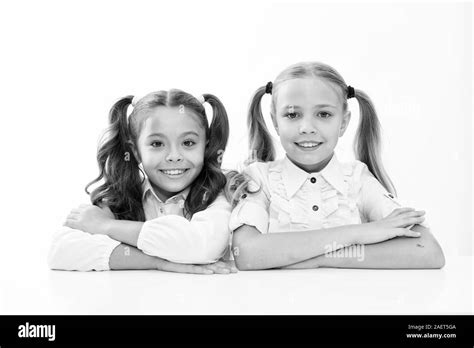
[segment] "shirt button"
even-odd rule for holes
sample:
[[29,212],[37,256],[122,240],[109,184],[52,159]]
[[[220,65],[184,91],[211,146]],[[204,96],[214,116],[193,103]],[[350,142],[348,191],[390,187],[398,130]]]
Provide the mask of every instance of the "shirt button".
[[240,197],[243,199],[244,199],[248,196],[245,194],[244,194]]
[[312,184],[313,182],[313,184],[316,183],[317,179],[316,181],[316,178],[312,177],[310,180]]
[[318,211],[319,207],[317,205],[313,205],[312,209],[314,210],[312,211]]

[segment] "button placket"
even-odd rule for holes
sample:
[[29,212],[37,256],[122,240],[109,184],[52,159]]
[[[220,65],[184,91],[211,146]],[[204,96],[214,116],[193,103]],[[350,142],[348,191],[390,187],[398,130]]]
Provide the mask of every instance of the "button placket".
[[313,192],[311,196],[311,203],[309,204],[314,203],[311,207],[312,211],[314,212],[318,212],[320,208],[321,201],[321,197],[320,186],[316,177],[317,176],[314,176],[310,178],[310,183],[311,191]]

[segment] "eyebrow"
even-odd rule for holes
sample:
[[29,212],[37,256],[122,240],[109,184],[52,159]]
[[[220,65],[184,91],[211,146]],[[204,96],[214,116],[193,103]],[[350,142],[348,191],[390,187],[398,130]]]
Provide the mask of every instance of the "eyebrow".
[[[199,137],[199,134],[197,132],[193,131],[188,131],[181,134],[180,137],[182,137],[192,134],[190,135],[194,135],[198,137]],[[161,137],[165,137],[166,139],[166,135],[162,133],[155,133],[148,135],[148,139],[150,137],[156,136]]]
[[329,104],[318,104],[316,105],[312,108],[323,107],[328,107],[337,108],[336,106]]
[[[301,107],[297,105],[286,105],[281,108],[282,111],[287,110],[292,108],[295,109],[301,109]],[[337,108],[336,106],[329,104],[318,104],[313,106],[313,109],[323,107],[328,107]]]

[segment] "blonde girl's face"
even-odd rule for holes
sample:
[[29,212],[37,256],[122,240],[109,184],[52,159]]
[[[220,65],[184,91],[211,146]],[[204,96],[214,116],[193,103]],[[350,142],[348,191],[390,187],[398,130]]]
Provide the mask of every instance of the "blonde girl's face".
[[195,114],[183,107],[177,108],[160,106],[147,111],[148,115],[143,124],[137,142],[138,155],[144,170],[157,196],[164,201],[190,186],[202,170],[204,161],[204,155],[206,144],[205,132],[198,118]]
[[343,135],[350,120],[350,112],[343,113],[343,103],[334,86],[319,78],[301,78],[285,81],[280,84],[274,94],[275,102],[275,111],[272,115],[273,123],[288,157],[295,165],[308,172],[317,172],[323,169],[331,159],[339,137]]

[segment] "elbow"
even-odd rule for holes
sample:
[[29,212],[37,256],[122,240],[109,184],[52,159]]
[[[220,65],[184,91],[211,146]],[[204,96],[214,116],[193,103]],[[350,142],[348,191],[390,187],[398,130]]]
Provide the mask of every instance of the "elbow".
[[235,265],[239,271],[249,271],[262,269],[259,261],[255,258],[250,246],[246,243],[241,243],[237,244],[234,244],[232,249],[234,257]]
[[47,258],[47,265],[50,270],[61,270],[62,268],[61,262],[62,258],[61,257],[61,251],[62,247],[61,242],[61,236],[56,234],[53,238],[52,242],[49,247]]
[[445,257],[442,249],[436,240],[432,240],[434,241],[425,246],[425,252],[423,255],[423,260],[424,268],[433,269],[442,269],[445,265]]
[[54,270],[59,268],[57,266],[56,264],[56,260],[54,251],[51,247],[48,253],[47,260],[47,265],[50,270]]
[[429,229],[422,226],[417,225],[414,230],[421,232],[422,236],[420,242],[416,242],[418,247],[423,247],[424,252],[423,254],[423,268],[434,269],[442,269],[445,265],[445,258],[444,253],[440,245]]
[[433,249],[427,257],[429,261],[429,264],[430,268],[436,269],[440,269],[444,267],[445,265],[445,257],[443,252],[440,246],[436,243],[436,244]]

